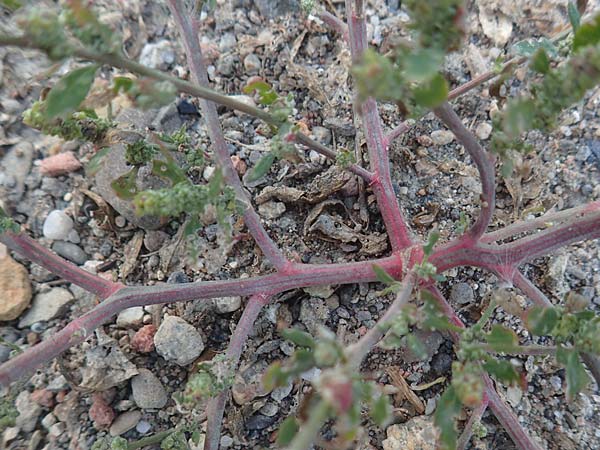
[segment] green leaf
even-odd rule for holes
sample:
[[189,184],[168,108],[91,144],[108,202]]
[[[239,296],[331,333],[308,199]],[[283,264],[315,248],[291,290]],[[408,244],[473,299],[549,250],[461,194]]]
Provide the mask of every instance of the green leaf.
[[440,450],[455,450],[457,443],[457,433],[455,425],[455,419],[461,410],[461,403],[454,388],[450,386],[443,394],[438,402],[434,417],[434,422],[440,431]]
[[271,105],[279,98],[270,85],[264,81],[256,81],[244,87],[243,92],[247,94],[251,94],[255,92],[259,92],[259,100],[260,104],[267,106]]
[[265,389],[269,390],[287,385],[288,381],[290,377],[290,373],[283,369],[280,362],[275,362],[268,367],[263,376],[263,382]]
[[121,91],[125,92],[129,92],[132,88],[134,84],[134,79],[126,77],[114,77],[113,80],[113,85],[112,89],[115,94],[117,94]]
[[492,326],[491,331],[485,337],[487,343],[493,350],[501,352],[508,352],[515,349],[518,345],[518,337],[514,331],[498,324]]
[[540,48],[534,55],[531,60],[530,65],[533,70],[541,74],[545,74],[549,73],[550,69],[550,60],[547,54],[544,50]]
[[546,38],[530,38],[518,42],[512,47],[512,51],[514,54],[523,56],[530,57],[536,53],[540,48],[545,50],[551,58],[556,58],[558,55],[558,51],[556,47],[553,42]]
[[406,340],[407,346],[410,351],[416,358],[420,360],[424,360],[427,356],[427,349],[422,341],[417,338],[414,334],[410,334],[406,336]]
[[426,245],[423,246],[423,251],[426,256],[430,256],[433,250],[433,248],[438,241],[440,236],[439,232],[437,230],[431,232],[428,237],[428,241]]
[[584,47],[596,45],[600,42],[600,15],[597,15],[592,23],[585,23],[580,26],[574,36],[573,41],[573,50],[576,52]]
[[247,181],[252,182],[257,180],[266,175],[274,162],[276,158],[274,153],[268,152],[263,156],[253,168],[247,177]]
[[136,183],[137,175],[140,167],[133,167],[130,171],[118,178],[114,180],[111,184],[111,186],[119,198],[127,200],[133,199],[138,193],[138,189]]
[[285,329],[281,331],[282,336],[286,339],[301,347],[314,348],[315,344],[316,344],[314,338],[310,334],[296,328],[292,328],[288,329]]
[[527,313],[525,319],[525,324],[529,331],[535,335],[542,336],[551,334],[558,322],[560,317],[558,310],[554,308],[548,308],[536,306],[531,308]]
[[567,400],[570,401],[574,400],[578,393],[585,389],[591,380],[580,360],[579,353],[574,350],[560,346],[557,348],[556,357],[558,362],[565,366],[566,370],[567,392]]
[[15,222],[12,219],[4,210],[4,209],[0,207],[0,235],[1,235],[7,232],[16,233],[20,232],[20,226]]
[[389,422],[392,417],[392,408],[387,395],[382,394],[372,403],[370,411],[370,415],[374,423],[378,426],[382,428],[386,426]]
[[423,84],[414,89],[414,94],[415,102],[419,105],[426,108],[434,108],[440,105],[447,99],[449,90],[447,80],[440,74],[436,74],[430,81]]
[[18,0],[0,0],[0,5],[9,10],[10,11],[14,11],[22,6],[22,2]]
[[188,180],[181,168],[172,161],[153,160],[152,169],[152,173],[157,176],[168,179],[175,185],[176,184],[189,181]]
[[277,446],[287,446],[292,441],[299,429],[298,423],[295,417],[289,416],[282,422],[279,428],[277,435]]
[[404,68],[403,74],[408,81],[420,83],[430,80],[435,76],[436,76],[439,68],[443,62],[443,53],[433,49],[420,49],[402,56],[401,62]]
[[95,77],[95,74],[99,66],[95,64],[93,64],[72,71],[59,80],[53,88],[47,93],[45,115],[47,120],[58,116],[64,117],[68,114],[76,111],[87,95]]
[[510,384],[521,384],[521,377],[513,365],[508,361],[498,359],[490,356],[483,364],[484,369],[491,375],[495,377],[500,381]]
[[577,7],[573,1],[569,1],[567,9],[568,10],[568,14],[569,20],[575,34],[578,30],[581,24],[581,15],[578,10]]
[[394,284],[398,281],[395,279],[390,275],[381,267],[373,263],[372,267],[374,274],[375,272],[376,279],[380,282],[389,286]]

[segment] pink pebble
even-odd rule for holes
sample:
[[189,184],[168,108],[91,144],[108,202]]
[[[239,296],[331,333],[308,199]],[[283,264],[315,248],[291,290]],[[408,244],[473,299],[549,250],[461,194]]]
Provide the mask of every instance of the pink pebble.
[[40,165],[40,174],[54,177],[72,172],[80,169],[82,165],[72,152],[65,152],[43,159]]

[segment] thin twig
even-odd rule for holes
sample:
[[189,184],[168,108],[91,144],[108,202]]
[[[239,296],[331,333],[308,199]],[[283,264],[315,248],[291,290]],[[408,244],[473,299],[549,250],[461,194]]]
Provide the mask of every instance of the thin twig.
[[476,422],[480,422],[488,406],[488,399],[486,394],[482,400],[482,401],[473,411],[464,429],[457,442],[456,446],[457,450],[465,450],[470,440],[473,433],[473,428]]

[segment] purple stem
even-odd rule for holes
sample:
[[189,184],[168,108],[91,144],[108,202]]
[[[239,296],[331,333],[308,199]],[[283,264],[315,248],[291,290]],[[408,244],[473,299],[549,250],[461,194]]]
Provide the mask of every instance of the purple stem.
[[454,134],[468,152],[476,166],[479,172],[482,186],[481,203],[481,212],[475,224],[466,232],[464,237],[472,242],[477,241],[485,232],[491,221],[495,206],[495,176],[494,157],[483,149],[474,136],[463,124],[460,118],[447,102],[433,110],[437,116]]
[[[236,369],[240,359],[241,353],[247,339],[261,310],[270,300],[270,296],[260,295],[251,296],[236,327],[226,352],[226,357],[230,362],[232,370]],[[207,407],[207,430],[204,450],[218,450],[221,436],[221,427],[227,398],[229,390],[222,392],[210,401]]]
[[476,422],[480,421],[488,406],[489,400],[485,394],[481,404],[476,407],[473,411],[467,423],[464,428],[462,433],[457,442],[457,450],[465,450],[471,438],[473,431],[473,427]]
[[[230,158],[228,147],[222,132],[215,103],[203,99],[200,104],[208,127],[208,131],[213,147],[215,156],[222,170],[226,183],[234,189],[238,198],[247,205],[242,215],[246,226],[268,260],[279,270],[284,270],[290,263],[268,234],[262,225],[258,215],[252,206],[251,199],[241,182]],[[209,83],[198,38],[197,22],[187,14],[185,6],[181,0],[169,0],[168,4],[182,37],[189,66],[194,82],[204,87],[208,87]]]
[[344,22],[334,15],[323,9],[318,12],[318,17],[326,24],[335,31],[340,34],[345,41],[348,41],[349,38],[348,33],[348,27]]
[[108,297],[123,287],[122,284],[113,282],[102,278],[78,267],[55,254],[25,234],[24,233],[16,234],[8,232],[0,236],[0,241],[9,248],[64,279],[78,286],[79,286],[103,299]]

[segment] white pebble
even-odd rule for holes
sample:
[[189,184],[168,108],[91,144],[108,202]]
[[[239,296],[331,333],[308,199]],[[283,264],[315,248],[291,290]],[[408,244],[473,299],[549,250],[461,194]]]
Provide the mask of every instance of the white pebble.
[[74,224],[71,218],[61,210],[53,210],[47,217],[43,225],[43,234],[46,238],[54,240],[66,240],[73,228]]
[[150,431],[152,427],[150,423],[144,420],[141,420],[136,426],[136,431],[141,434],[145,434],[149,432]]

